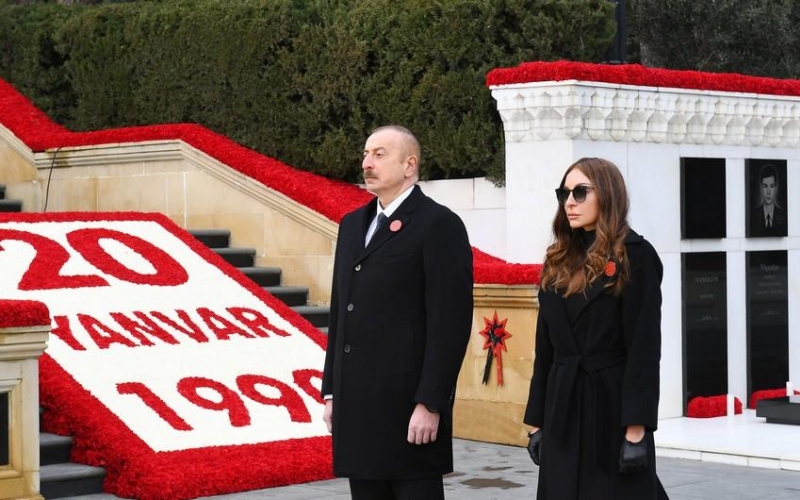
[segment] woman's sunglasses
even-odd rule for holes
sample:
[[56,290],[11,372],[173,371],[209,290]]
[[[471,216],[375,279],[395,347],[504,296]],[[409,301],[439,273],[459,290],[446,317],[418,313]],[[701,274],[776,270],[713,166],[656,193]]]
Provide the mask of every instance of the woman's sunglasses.
[[584,202],[589,191],[594,189],[590,186],[581,184],[574,187],[572,190],[561,187],[555,190],[558,201],[562,206],[566,203],[571,193],[576,203],[580,203]]

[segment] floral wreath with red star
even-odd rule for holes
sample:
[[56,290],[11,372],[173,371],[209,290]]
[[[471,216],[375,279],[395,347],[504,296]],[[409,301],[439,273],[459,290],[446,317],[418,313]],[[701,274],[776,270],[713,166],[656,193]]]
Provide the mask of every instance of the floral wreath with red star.
[[503,385],[502,360],[502,350],[507,351],[506,340],[512,336],[506,329],[506,324],[509,318],[504,318],[501,322],[498,318],[497,312],[495,311],[492,321],[484,316],[485,328],[478,333],[486,338],[482,349],[488,350],[487,354],[487,358],[484,370],[482,382],[484,385],[488,384],[489,375],[493,359],[497,358],[496,368],[498,385]]

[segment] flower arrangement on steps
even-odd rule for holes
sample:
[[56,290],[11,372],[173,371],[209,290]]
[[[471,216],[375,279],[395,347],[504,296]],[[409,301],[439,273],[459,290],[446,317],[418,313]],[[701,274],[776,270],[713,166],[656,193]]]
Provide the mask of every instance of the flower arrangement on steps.
[[[221,162],[329,218],[338,223],[345,214],[369,201],[373,195],[354,185],[322,177],[309,172],[299,170],[242,146],[225,137],[197,124],[174,124],[121,128],[89,132],[72,132],[55,123],[8,83],[0,79],[0,122],[35,152],[61,147],[138,142],[160,140],[181,140],[215,158]],[[491,284],[538,284],[541,266],[536,264],[512,264],[474,248],[475,282]]]
[[[331,478],[331,440],[321,416],[324,405],[319,390],[326,337],[294,312],[162,214],[77,212],[0,214],[0,239],[5,272],[0,273],[0,296],[15,301],[0,303],[1,318],[5,324],[52,324],[47,350],[40,360],[40,401],[43,431],[73,437],[72,461],[106,468],[104,490],[122,497],[144,500],[185,499]],[[41,308],[23,308],[20,298],[41,301]]]

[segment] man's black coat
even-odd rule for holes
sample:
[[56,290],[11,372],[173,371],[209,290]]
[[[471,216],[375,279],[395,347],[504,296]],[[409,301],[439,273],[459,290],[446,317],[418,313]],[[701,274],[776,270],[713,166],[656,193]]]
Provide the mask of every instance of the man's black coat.
[[[323,395],[333,394],[333,462],[335,475],[369,479],[398,479],[434,476],[452,472],[452,402],[458,375],[469,338],[472,320],[472,252],[463,223],[453,212],[429,199],[417,186],[364,248],[365,233],[376,213],[377,199],[345,216],[340,225],[334,266],[330,325],[322,388]],[[437,442],[431,444],[415,445],[407,443],[408,424],[417,402],[441,411]]]

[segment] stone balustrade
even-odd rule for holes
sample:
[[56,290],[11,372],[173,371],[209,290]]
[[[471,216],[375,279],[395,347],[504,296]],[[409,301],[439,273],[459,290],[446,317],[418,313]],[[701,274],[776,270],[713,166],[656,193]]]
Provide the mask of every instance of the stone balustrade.
[[800,144],[800,98],[789,96],[769,96],[756,94],[670,89],[590,82],[567,81],[535,83],[497,87],[492,90],[503,124],[507,142],[534,140],[582,139],[596,141],[708,144],[742,146],[793,147]]

